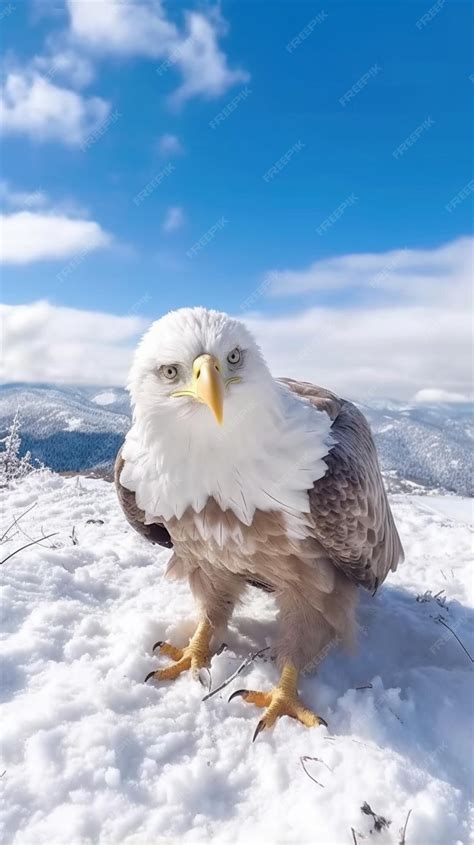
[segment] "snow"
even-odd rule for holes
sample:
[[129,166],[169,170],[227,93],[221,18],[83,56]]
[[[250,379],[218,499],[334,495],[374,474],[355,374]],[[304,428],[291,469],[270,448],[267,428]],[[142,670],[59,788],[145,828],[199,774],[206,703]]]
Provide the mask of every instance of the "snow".
[[113,404],[116,400],[116,394],[111,391],[106,391],[98,394],[92,398],[92,401],[100,405],[106,405]]
[[84,426],[84,420],[79,417],[71,417],[67,419],[64,431],[74,431],[81,430]]
[[[172,683],[144,685],[143,678],[159,662],[150,649],[158,638],[185,644],[193,628],[194,607],[186,583],[167,582],[162,576],[169,553],[148,545],[124,522],[111,484],[88,478],[66,478],[43,473],[31,475],[3,495],[1,535],[15,517],[37,502],[18,524],[32,539],[57,530],[58,535],[15,555],[0,568],[4,584],[1,704],[2,758],[0,769],[2,843],[18,845],[149,845],[157,843],[320,843],[324,845],[351,845],[353,827],[358,841],[397,845],[410,808],[406,845],[468,845],[470,838],[468,798],[472,781],[472,661],[439,617],[451,626],[470,653],[474,654],[471,563],[472,535],[464,499],[395,495],[393,505],[406,551],[406,561],[375,598],[361,595],[359,652],[353,657],[332,651],[316,674],[302,679],[302,698],[328,720],[329,728],[307,729],[287,718],[250,743],[260,712],[239,699],[226,703],[231,691],[244,687],[268,688],[277,678],[271,659],[256,659],[242,676],[214,697],[202,703],[205,690],[187,674]],[[248,653],[274,641],[276,625],[272,600],[261,592],[251,590],[225,638],[229,648],[211,661],[212,688],[230,675]],[[368,835],[374,820],[360,812],[363,802],[392,822],[388,830]],[[13,526],[2,545],[2,558],[30,540]],[[319,758],[304,763],[317,784],[302,770],[301,756]]]
[[472,525],[474,521],[474,500],[466,497],[429,495],[429,497],[417,496],[416,499],[420,506],[430,509],[435,512],[456,521],[464,522]]

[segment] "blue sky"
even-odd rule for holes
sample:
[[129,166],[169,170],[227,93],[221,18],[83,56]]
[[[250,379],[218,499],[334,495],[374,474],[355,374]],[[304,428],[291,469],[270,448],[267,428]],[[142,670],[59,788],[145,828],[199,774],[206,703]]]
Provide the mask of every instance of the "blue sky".
[[[380,256],[379,271],[393,262],[392,251],[405,250],[417,257],[470,234],[473,70],[471,2],[320,2],[224,0],[219,7],[188,2],[162,4],[148,0],[23,0],[6,6],[0,18],[5,53],[3,75],[2,199],[12,245],[2,267],[2,300],[12,306],[46,299],[51,305],[149,319],[173,307],[199,303],[236,313],[249,308],[269,318],[300,314],[313,307],[348,308],[369,301],[361,278],[342,284],[296,284],[295,290],[263,281],[269,271],[303,272],[326,260],[360,253]],[[192,11],[196,16],[198,50],[184,61]],[[133,198],[171,164],[170,172],[138,206]],[[224,221],[206,245],[193,254],[192,247],[219,221]],[[377,303],[391,302],[387,285],[372,285]],[[211,122],[236,99],[235,109],[213,129]],[[97,125],[105,130],[94,143],[86,142]],[[207,59],[200,58],[201,37],[207,42]],[[464,193],[451,210],[446,206],[460,193]],[[280,160],[273,177],[264,176]],[[47,89],[33,90],[45,78]]]

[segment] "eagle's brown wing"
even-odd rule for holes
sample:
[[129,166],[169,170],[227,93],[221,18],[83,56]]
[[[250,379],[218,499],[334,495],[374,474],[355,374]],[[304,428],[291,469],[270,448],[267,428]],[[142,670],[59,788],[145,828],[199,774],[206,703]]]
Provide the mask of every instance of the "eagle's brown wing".
[[390,570],[395,570],[403,558],[403,550],[389,505],[380,470],[375,446],[369,426],[364,416],[352,403],[310,383],[281,379],[292,391],[307,399],[320,410],[326,410],[333,421],[331,432],[336,442],[325,459],[329,469],[326,475],[315,483],[309,494],[316,538],[326,550],[333,563],[351,579],[374,591],[384,580]]
[[118,498],[127,520],[134,529],[151,542],[158,544],[167,548],[172,548],[173,544],[168,531],[165,526],[160,523],[144,524],[145,514],[136,504],[135,493],[125,488],[120,482],[120,477],[124,462],[122,455],[122,449],[120,449],[117,455],[115,466],[115,482]]

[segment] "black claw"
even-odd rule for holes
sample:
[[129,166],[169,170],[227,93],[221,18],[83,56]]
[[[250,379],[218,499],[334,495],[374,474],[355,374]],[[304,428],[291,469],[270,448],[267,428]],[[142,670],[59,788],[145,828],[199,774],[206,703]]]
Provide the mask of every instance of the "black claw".
[[318,716],[319,722],[324,726],[328,727],[328,724],[322,717]]
[[257,726],[253,736],[252,742],[256,742],[255,741],[259,734],[264,728],[265,727],[265,723],[263,719],[261,720],[260,720]]
[[152,671],[145,677],[144,682],[145,684],[153,675],[154,677],[155,672],[156,671]]
[[232,693],[228,699],[228,703],[234,699],[234,698],[239,696],[244,697],[248,690],[244,689],[240,689]]
[[153,646],[152,651],[153,651],[157,648],[162,646],[163,645],[163,641],[157,641]]

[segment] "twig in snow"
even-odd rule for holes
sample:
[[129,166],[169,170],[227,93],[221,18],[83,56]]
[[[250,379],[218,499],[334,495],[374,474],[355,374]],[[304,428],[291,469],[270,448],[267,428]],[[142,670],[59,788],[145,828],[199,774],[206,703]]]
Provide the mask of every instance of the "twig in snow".
[[447,580],[446,576],[442,569],[440,569],[440,571],[443,576],[445,580]]
[[301,766],[308,777],[318,785],[324,789],[324,785],[318,781],[315,777],[310,774],[306,767],[305,762],[308,761],[312,761],[323,762],[319,758],[307,756],[306,755],[300,757]]
[[202,699],[205,701],[219,692],[229,684],[252,662],[258,657],[262,655],[266,651],[270,648],[268,646],[254,653],[251,653],[240,665],[234,673],[221,684],[212,691],[211,691]]
[[443,625],[450,631],[461,646],[466,654],[469,658],[471,662],[474,662],[474,659],[469,652],[455,632],[445,621],[441,616],[435,617],[435,621]]
[[390,827],[391,821],[375,813],[367,802],[364,802],[360,809],[363,814],[372,816],[374,821],[374,825],[373,830],[379,832],[386,828]]
[[357,690],[373,689],[373,684],[371,683],[368,684],[356,687],[354,688]]
[[408,812],[404,827],[400,831],[400,840],[399,845],[406,845],[406,832],[408,823],[412,810],[411,808]]
[[18,553],[31,546],[39,543],[43,540],[49,539],[51,537],[55,536],[59,533],[54,531],[54,533],[44,536],[24,545],[24,546],[16,550],[10,554],[0,562],[0,565],[4,564],[7,561],[12,557]]
[[20,520],[35,507],[37,506],[38,502],[34,502],[33,504],[18,517],[14,517],[13,522],[9,526],[4,533],[0,538],[0,542],[3,542],[5,538],[10,530],[15,524],[18,525],[19,520]]
[[74,525],[72,529],[70,537],[71,537],[72,543],[74,545],[78,545],[79,541],[77,537],[76,526]]
[[357,842],[356,834],[354,828],[351,827],[351,829],[354,845],[358,845],[358,840]]
[[[15,524],[17,525],[18,531],[17,533],[21,533],[29,540],[33,540],[32,536],[24,529],[19,525],[17,520],[15,518]],[[54,544],[51,546],[46,546],[41,543],[38,544],[45,548],[54,548]],[[42,536],[41,540],[45,538],[44,530],[42,526],[41,527]]]

